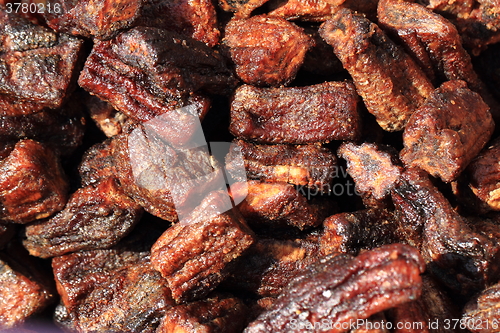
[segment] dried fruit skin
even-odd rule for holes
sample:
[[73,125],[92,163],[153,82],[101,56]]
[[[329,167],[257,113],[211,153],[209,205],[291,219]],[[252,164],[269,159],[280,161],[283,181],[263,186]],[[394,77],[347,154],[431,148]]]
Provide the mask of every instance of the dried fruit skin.
[[219,43],[220,37],[215,7],[211,1],[205,0],[198,0],[194,1],[184,0],[149,0],[145,1],[138,19],[134,24],[136,26],[144,26],[161,28],[182,34],[204,43],[209,47],[213,47]]
[[286,182],[295,185],[302,185],[307,187],[325,192],[329,190],[332,183],[337,163],[335,155],[327,149],[317,145],[284,145],[280,144],[274,145],[255,144],[241,140],[234,140],[232,149],[226,159],[226,170],[235,173],[237,166],[230,163],[235,160],[238,153],[242,153],[247,177],[251,179],[257,179],[269,182]]
[[461,216],[456,212],[441,192],[433,185],[424,171],[416,169],[407,169],[403,174],[397,187],[393,190],[392,197],[398,217],[399,225],[398,231],[404,241],[418,248],[427,264],[427,270],[437,280],[458,294],[468,296],[480,290],[496,279],[500,266],[500,244],[498,240],[500,233],[500,228],[498,224],[485,221],[474,221]]
[[327,1],[319,0],[288,0],[285,4],[275,9],[267,14],[270,16],[280,17],[289,20],[295,20],[319,22],[326,21],[338,8],[338,6],[332,4]]
[[500,200],[499,196],[500,192],[500,168],[500,142],[497,138],[471,162],[467,169],[467,174],[470,181],[469,186],[477,197],[484,203],[483,206],[488,210],[500,210]]
[[41,144],[32,140],[21,140],[15,146],[9,156],[0,162],[0,205],[2,209],[0,220],[17,223],[25,223],[44,218],[62,209],[66,203],[67,197],[67,183],[61,166],[56,156]]
[[318,208],[308,203],[306,198],[290,184],[279,182],[268,183],[251,180],[244,184],[238,183],[231,189],[233,194],[240,194],[241,187],[248,192],[245,198],[237,207],[250,226],[255,228],[262,227],[267,227],[274,228],[286,226],[292,226],[304,230],[309,228],[318,226],[322,220],[322,215]]
[[328,142],[334,140],[347,140],[356,139],[360,132],[360,116],[358,112],[358,97],[352,83],[347,82],[328,82],[312,86],[293,88],[258,88],[247,85],[240,86],[236,91],[231,104],[231,115],[230,132],[238,138],[263,143],[280,143],[301,144],[317,142]]
[[477,93],[472,92],[464,81],[449,81],[442,84],[411,117],[405,129],[403,136],[404,149],[400,153],[401,160],[409,167],[420,167],[432,175],[439,177],[446,182],[453,181],[480,151],[489,139],[494,129],[494,124],[488,107]]
[[126,196],[113,178],[108,178],[97,183],[81,188],[71,195],[65,208],[51,219],[31,224],[26,227],[24,245],[29,251],[31,255],[46,258],[58,256],[75,251],[108,248],[114,245],[132,229],[139,220],[142,214],[142,208],[131,199]]
[[[13,116],[40,111],[42,107],[57,108],[61,106],[73,84],[74,73],[77,69],[79,57],[83,42],[73,37],[63,34],[57,34],[41,26],[37,26],[22,18],[1,9],[0,14],[0,39],[2,43],[0,47],[0,98],[4,104],[11,105],[1,114]],[[36,107],[31,110],[30,103],[36,103]],[[19,100],[20,108],[16,105]]]
[[[48,26],[58,32],[65,32],[74,35],[90,38],[94,37],[98,39],[108,39],[114,37],[120,30],[129,28],[137,17],[140,12],[142,5],[142,1],[138,0],[97,0],[92,1],[88,0],[79,1],[67,0],[50,0],[46,2],[55,9],[51,12],[47,10],[45,15],[46,21]],[[59,12],[55,8],[60,8]]]
[[84,154],[78,169],[81,180],[82,186],[87,186],[98,182],[109,177],[116,177],[117,175],[111,148],[111,140],[108,139],[101,143],[96,144],[89,148]]
[[340,254],[321,258],[311,267],[293,281],[273,305],[271,309],[262,314],[245,329],[244,333],[263,332],[302,332],[300,323],[308,322],[313,325],[326,319],[331,321],[333,326],[330,332],[343,332],[340,324],[361,319],[365,319],[376,313],[416,298],[420,295],[421,283],[420,273],[424,271],[424,264],[416,249],[400,244],[392,244],[362,253],[357,258],[344,254]]
[[500,301],[500,284],[497,283],[485,289],[479,294],[473,297],[464,308],[462,319],[470,331],[474,332],[489,333],[497,332],[500,324],[500,309],[498,305]]
[[470,89],[480,94],[483,99],[490,107],[493,114],[498,115],[500,111],[499,103],[494,99],[484,84],[479,78],[473,68],[470,56],[462,46],[461,38],[456,28],[450,21],[419,4],[389,0],[379,1],[378,11],[379,23],[382,28],[398,36],[414,58],[418,59],[418,62],[431,79],[436,77],[439,81],[446,80],[464,80]]
[[306,51],[313,46],[313,40],[304,33],[302,29],[284,19],[263,15],[259,15],[246,19],[232,19],[226,27],[224,42],[230,49],[231,57],[236,66],[236,73],[243,82],[258,86],[275,86],[286,85],[294,79],[303,61]]
[[191,104],[197,105],[199,109],[206,109],[209,103],[208,99],[192,92],[202,90],[210,93],[223,94],[233,89],[236,82],[223,57],[218,53],[202,43],[187,37],[169,31],[156,28],[138,27],[119,34],[113,40],[97,42],[87,60],[79,78],[79,84],[86,90],[111,104],[115,109],[140,122],[150,120],[168,111]]
[[313,242],[301,240],[289,240],[285,241],[272,239],[260,239],[255,242],[236,264],[234,271],[223,283],[223,287],[236,292],[244,291],[254,293],[262,297],[278,297],[288,285],[292,279],[316,261],[318,256],[318,246]]
[[120,249],[109,250],[95,250],[78,252],[53,258],[52,264],[58,291],[61,296],[61,303],[56,310],[55,318],[58,323],[70,331],[87,332],[105,331],[110,332],[143,332],[154,333],[167,308],[174,305],[166,282],[157,271],[152,268],[149,259],[149,252],[133,252]]
[[151,260],[153,265],[166,279],[172,291],[173,298],[178,302],[183,302],[198,299],[205,296],[217,286],[229,272],[226,269],[231,262],[242,254],[253,242],[252,232],[248,228],[242,218],[233,210],[218,214],[210,214],[210,210],[221,206],[224,199],[224,192],[211,192],[187,219],[170,227],[157,241],[151,249]]
[[379,27],[361,15],[347,9],[341,9],[320,27],[320,34],[327,43],[333,46],[335,53],[351,76],[359,94],[363,99],[368,111],[374,115],[382,128],[388,131],[395,131],[402,130],[411,115],[425,100],[433,92],[433,86],[419,66],[398,46],[389,39]]
[[155,333],[170,333],[174,332],[197,333],[216,333],[220,332],[231,333],[240,333],[244,327],[248,310],[241,300],[233,297],[224,297],[224,295],[216,295],[203,300],[175,306],[167,310],[161,324]]

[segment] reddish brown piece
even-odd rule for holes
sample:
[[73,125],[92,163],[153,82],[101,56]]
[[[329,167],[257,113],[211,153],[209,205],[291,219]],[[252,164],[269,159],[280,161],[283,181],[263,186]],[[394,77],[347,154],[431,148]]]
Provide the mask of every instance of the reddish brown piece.
[[500,140],[496,138],[487,149],[483,150],[480,155],[476,157],[468,167],[466,172],[468,177],[469,183],[468,185],[474,194],[480,199],[482,208],[489,210],[500,210]]
[[[67,97],[75,78],[74,72],[76,72],[78,60],[83,41],[63,34],[57,34],[46,28],[32,24],[27,20],[14,14],[10,14],[5,10],[0,10],[0,61],[2,70],[0,72],[0,101],[8,107],[0,112],[4,115],[13,116],[32,113],[40,111],[42,107],[58,108]],[[35,107],[31,108],[31,103],[36,103]]]
[[236,72],[240,79],[246,83],[259,86],[277,86],[289,84],[295,77],[304,59],[305,54],[314,44],[312,39],[304,33],[302,29],[284,19],[263,15],[259,15],[246,19],[232,19],[226,27],[224,42],[230,49],[231,57],[236,66]]
[[318,247],[316,243],[299,239],[295,240],[282,241],[273,239],[260,239],[242,257],[237,263],[233,273],[223,282],[223,287],[238,292],[244,291],[253,293],[263,297],[278,297],[288,285],[292,279],[316,261],[318,257]]
[[464,308],[463,315],[461,319],[464,324],[471,332],[490,333],[498,332],[500,325],[500,284],[498,283],[487,288],[477,295],[472,298]]
[[166,310],[174,304],[166,282],[156,270],[152,269],[148,252],[135,252],[113,249],[111,250],[97,250],[78,252],[54,258],[52,264],[58,291],[61,297],[61,303],[56,309],[55,320],[68,331],[87,332],[105,331],[110,332],[130,333],[139,332],[154,333]]
[[123,192],[113,178],[108,178],[93,185],[89,185],[78,190],[71,196],[64,210],[49,220],[34,223],[26,227],[24,245],[32,255],[43,258],[48,258],[82,250],[108,248],[116,244],[121,239],[126,236],[139,220],[142,214],[142,208],[127,196]]
[[258,228],[277,228],[287,226],[297,227],[298,229],[303,230],[318,226],[321,222],[323,218],[321,208],[308,203],[306,197],[299,192],[293,185],[279,182],[269,183],[251,180],[245,183],[237,183],[231,189],[233,195],[241,198],[246,190],[247,194],[245,198],[238,206],[239,210],[248,222],[250,226]]
[[403,142],[405,147],[399,155],[406,166],[419,167],[423,169],[433,176],[439,177],[446,182],[453,181],[480,151],[489,139],[494,129],[494,124],[488,107],[477,93],[472,92],[464,81],[448,81],[438,88],[412,116],[409,120],[403,136]]
[[270,0],[218,0],[219,7],[225,11],[230,12],[235,12],[234,17],[236,19],[244,19],[250,17],[252,11],[268,2]]
[[234,140],[232,149],[226,159],[226,169],[230,172],[236,173],[239,166],[235,163],[237,154],[241,153],[243,157],[247,177],[251,179],[257,179],[269,182],[286,182],[294,185],[305,186],[323,192],[327,192],[331,187],[337,166],[335,155],[329,150],[318,145],[271,145],[255,144],[240,140]]
[[330,18],[335,11],[340,8],[332,2],[337,2],[341,3],[342,1],[307,0],[287,0],[284,4],[268,13],[269,16],[280,17],[289,20],[294,20],[318,22],[323,22]]
[[155,333],[171,333],[175,332],[190,333],[240,333],[243,329],[246,323],[246,318],[248,311],[247,307],[239,299],[232,297],[223,297],[223,295],[215,295],[204,300],[175,306],[167,310],[161,324]]
[[228,265],[243,253],[253,242],[252,234],[239,214],[235,210],[219,213],[212,211],[224,206],[225,192],[211,192],[203,201],[187,218],[169,228],[157,241],[151,249],[151,260],[155,268],[165,277],[172,291],[173,298],[178,302],[182,302],[199,299],[205,296],[211,291],[229,274]]
[[114,162],[110,145],[111,141],[109,139],[101,143],[95,145],[86,151],[82,158],[79,168],[79,172],[82,185],[87,186],[98,182],[109,177],[116,177],[118,176],[115,169]]
[[393,191],[392,196],[399,222],[398,232],[404,241],[418,248],[426,262],[429,273],[456,293],[466,296],[470,296],[492,282],[496,280],[500,265],[500,225],[487,221],[473,221],[459,215],[439,190],[433,185],[424,171],[416,169],[408,169],[401,176],[400,183]]
[[357,258],[344,254],[340,254],[321,258],[293,281],[273,305],[271,309],[262,314],[245,329],[244,333],[265,332],[303,332],[306,325],[313,325],[325,320],[331,323],[330,332],[343,332],[342,323],[356,322],[357,319],[365,319],[376,313],[408,301],[420,295],[422,282],[420,276],[424,269],[424,264],[418,252],[413,248],[400,244],[393,244],[362,253]]
[[397,131],[403,129],[412,113],[418,108],[433,91],[433,86],[419,66],[402,49],[389,39],[381,29],[363,16],[348,9],[341,9],[320,27],[320,35],[335,49],[333,50],[353,79],[358,92],[363,99],[368,111],[374,115],[382,128],[389,131]]
[[285,143],[300,144],[318,142],[328,142],[334,140],[348,140],[355,139],[359,136],[361,119],[358,113],[358,99],[354,85],[350,82],[328,82],[312,86],[293,88],[258,88],[247,85],[240,86],[236,91],[231,104],[231,115],[230,132],[237,137],[262,143]]
[[324,229],[319,241],[321,252],[323,255],[334,253],[347,253],[355,255],[361,250],[368,249],[372,249],[387,244],[399,241],[396,232],[395,218],[391,211],[383,209],[369,209],[350,213],[339,213],[326,218],[323,223]]
[[63,208],[67,199],[67,185],[61,165],[55,155],[41,144],[32,140],[22,140],[17,143],[9,156],[0,162],[0,205],[1,209],[0,220],[18,223],[25,223],[48,217]]
[[356,190],[364,196],[368,200],[374,200],[376,201],[384,199],[394,187],[397,182],[402,171],[402,167],[398,165],[397,158],[389,152],[383,150],[383,148],[371,143],[365,143],[358,145],[351,143],[344,143],[339,148],[337,152],[340,157],[344,158],[347,162],[347,171],[354,181],[356,185]]
[[384,0],[379,2],[378,11],[379,23],[382,28],[399,37],[402,41],[411,55],[418,60],[419,65],[424,69],[429,78],[434,79],[438,82],[445,80],[464,80],[470,89],[480,94],[483,99],[491,108],[493,114],[498,114],[500,110],[499,104],[492,96],[484,84],[479,78],[473,68],[470,56],[462,46],[461,38],[456,28],[450,21],[419,4],[395,0]]
[[137,121],[147,121],[168,111],[190,104],[196,105],[197,109],[202,110],[208,108],[209,99],[191,92],[201,90],[211,93],[226,93],[234,88],[236,81],[221,55],[201,42],[165,30],[154,28],[138,27],[122,33],[112,40],[97,42],[87,60],[79,79],[79,84],[89,92],[108,102],[116,109]]
[[120,30],[129,28],[138,16],[140,12],[143,2],[140,0],[89,0],[78,1],[64,0],[48,0],[46,6],[52,10],[46,10],[45,17],[48,26],[54,30],[88,38],[107,39],[114,37]]
[[188,215],[210,191],[226,188],[221,168],[214,164],[205,146],[188,149],[175,149],[164,141],[162,135],[169,136],[171,128],[159,129],[146,128],[141,125],[128,135],[124,134],[115,137],[112,143],[112,153],[117,174],[124,191],[149,212],[154,215],[169,221],[176,221],[179,213]]
[[7,156],[17,141],[27,138],[35,140],[43,144],[55,152],[59,155],[68,156],[82,143],[85,130],[85,121],[84,114],[78,104],[71,101],[60,110],[53,110],[47,109],[43,111],[31,114],[12,116],[0,116],[0,140],[1,144],[0,155],[3,158]]
[[210,0],[149,0],[145,1],[138,19],[133,26],[144,26],[161,28],[179,33],[204,43],[212,48],[219,43],[220,36],[220,32],[218,28],[217,15],[214,5]]
[[35,262],[33,257],[29,257],[22,248],[14,248],[14,256],[8,255],[3,251],[0,255],[0,330],[4,330],[18,326],[31,316],[41,311],[54,301],[55,291],[49,279],[44,275],[37,262]]

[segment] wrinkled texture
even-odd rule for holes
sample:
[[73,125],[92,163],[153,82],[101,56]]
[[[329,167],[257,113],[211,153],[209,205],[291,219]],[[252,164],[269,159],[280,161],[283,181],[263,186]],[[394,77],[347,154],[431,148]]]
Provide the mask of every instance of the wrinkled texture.
[[176,332],[189,333],[217,333],[221,332],[228,333],[240,333],[244,327],[248,311],[243,302],[236,298],[232,297],[224,297],[224,295],[215,295],[204,300],[175,306],[167,310],[161,324],[155,333],[172,333]]
[[474,159],[467,169],[467,174],[469,181],[468,185],[476,196],[480,199],[483,204],[482,206],[488,210],[500,210],[500,140],[496,139]]
[[32,140],[21,140],[15,146],[9,156],[0,162],[0,205],[1,209],[0,220],[17,223],[25,223],[40,219],[45,218],[62,209],[66,203],[68,186],[61,166],[56,156],[41,144]]
[[459,295],[470,296],[497,279],[500,266],[500,245],[499,241],[500,225],[496,223],[487,221],[474,221],[461,216],[456,212],[444,196],[431,182],[425,172],[415,169],[408,169],[403,174],[398,185],[392,192],[392,197],[398,218],[398,232],[402,240],[420,249],[422,256],[426,262],[428,272],[438,280]]
[[61,297],[61,303],[56,310],[55,319],[62,326],[71,331],[84,332],[91,332],[101,331],[121,333],[130,332],[141,332],[154,333],[166,310],[173,305],[169,289],[165,280],[151,266],[148,252],[133,252],[122,249],[110,249],[108,250],[95,250],[78,252],[57,257],[53,259],[52,263],[58,291]]
[[247,194],[244,200],[238,205],[238,209],[252,227],[256,228],[263,227],[278,228],[276,227],[291,226],[303,230],[318,226],[321,222],[323,217],[322,211],[320,206],[313,205],[308,202],[305,196],[298,191],[290,184],[279,182],[269,183],[250,180],[244,184],[240,183],[235,184],[231,189],[233,195],[240,196],[241,191],[246,190]]
[[219,43],[220,35],[215,8],[211,0],[148,0],[144,2],[139,18],[134,24],[136,26],[142,26],[155,27],[177,32],[204,43],[208,46],[213,47]]
[[479,294],[471,299],[464,308],[462,319],[469,329],[469,330],[473,332],[490,333],[497,332],[500,324],[500,284],[497,283],[485,289]]
[[156,28],[138,27],[119,34],[113,40],[96,42],[79,78],[79,85],[89,92],[108,102],[117,110],[138,121],[147,121],[168,111],[193,103],[200,109],[208,108],[209,102],[207,98],[192,92],[202,90],[212,93],[225,93],[236,85],[236,81],[221,55],[201,42],[169,31]]
[[94,145],[85,152],[78,168],[79,173],[82,185],[87,186],[98,182],[109,177],[117,177],[115,166],[110,144],[112,143],[109,139],[105,141]]
[[464,81],[449,81],[442,84],[410,118],[403,134],[404,149],[400,152],[400,156],[405,165],[409,167],[419,167],[434,176],[439,177],[446,182],[454,181],[480,151],[489,139],[494,129],[494,124],[488,107],[477,93],[472,92]]
[[318,257],[318,246],[313,242],[298,239],[285,241],[270,239],[260,239],[254,243],[235,265],[234,272],[223,283],[223,287],[238,292],[244,291],[253,293],[263,297],[275,297],[279,296],[292,280],[305,269],[315,262]]
[[358,257],[342,254],[324,257],[319,260],[302,274],[290,283],[288,287],[270,308],[262,314],[245,329],[244,333],[263,332],[302,332],[299,325],[292,325],[294,319],[296,324],[306,321],[312,325],[319,323],[323,320],[331,321],[332,325],[330,332],[342,332],[341,323],[367,318],[376,313],[416,298],[420,295],[422,282],[420,276],[424,269],[424,263],[416,250],[408,246],[400,244],[393,244],[362,253]]
[[229,273],[228,268],[230,263],[240,256],[253,242],[252,233],[236,210],[224,212],[217,214],[218,209],[223,204],[224,192],[211,192],[187,219],[170,227],[157,241],[151,249],[151,260],[154,268],[158,270],[167,281],[172,291],[173,298],[178,302],[182,302],[199,299],[205,296],[217,286]]
[[30,224],[26,227],[24,245],[32,255],[43,258],[48,258],[82,250],[88,250],[104,248],[108,248],[116,244],[121,239],[126,236],[139,220],[142,214],[142,208],[124,194],[113,178],[108,178],[95,184],[81,188],[71,195],[65,208],[51,219]]
[[229,129],[232,134],[239,138],[264,143],[285,143],[300,144],[318,142],[328,142],[334,140],[346,140],[355,139],[359,136],[361,119],[358,113],[358,97],[352,82],[328,82],[311,86],[292,88],[258,88],[247,85],[240,86],[236,91],[231,104],[231,121]]
[[[8,14],[5,9],[0,9],[0,100],[9,106],[0,109],[2,114],[12,116],[37,112],[43,107],[55,108],[60,107],[70,91],[75,78],[74,73],[77,69],[80,52],[83,42],[75,38],[62,34],[57,34],[50,30],[33,24],[26,20],[14,14]],[[37,107],[30,108],[28,103],[36,103]],[[20,102],[20,107],[16,104]]]
[[104,0],[48,0],[46,3],[55,9],[51,12],[47,10],[45,14],[46,21],[48,26],[56,31],[89,38],[94,37],[98,39],[108,39],[113,37],[122,29],[129,28],[137,17],[140,12],[143,2],[140,0]]
[[242,154],[247,177],[251,179],[257,179],[269,182],[286,182],[295,185],[300,185],[324,192],[328,192],[331,188],[337,165],[336,157],[332,152],[327,149],[317,145],[273,145],[255,144],[241,140],[234,140],[232,149],[226,159],[226,170],[235,174],[238,170],[239,165],[234,162],[239,153]]
[[320,27],[320,34],[327,43],[333,46],[335,53],[351,76],[359,94],[363,99],[368,111],[375,116],[379,125],[387,131],[397,131],[403,129],[412,113],[423,103],[433,90],[432,84],[421,69],[404,50],[390,40],[380,28],[363,16],[348,9],[341,9]]
[[275,86],[286,85],[294,79],[304,59],[305,54],[314,44],[312,39],[304,33],[302,29],[284,19],[263,15],[259,15],[246,19],[232,19],[226,27],[224,42],[230,49],[230,55],[236,66],[236,73],[243,82],[259,86]]

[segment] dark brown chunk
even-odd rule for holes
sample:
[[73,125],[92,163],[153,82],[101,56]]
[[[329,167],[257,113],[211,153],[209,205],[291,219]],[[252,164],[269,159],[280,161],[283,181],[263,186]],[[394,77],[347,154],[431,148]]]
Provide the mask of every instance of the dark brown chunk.
[[334,48],[334,52],[352,77],[358,92],[363,99],[368,111],[374,115],[382,128],[389,131],[397,131],[403,129],[412,113],[418,108],[433,91],[433,86],[419,66],[398,46],[387,37],[379,27],[361,15],[347,9],[342,9],[335,13],[330,20],[326,21],[320,28],[320,35]]
[[232,194],[237,197],[246,197],[238,206],[238,209],[248,222],[250,226],[257,228],[277,228],[287,226],[297,227],[301,230],[307,229],[318,226],[321,222],[323,218],[321,208],[315,205],[309,204],[305,196],[300,193],[293,185],[279,182],[269,183],[251,180],[245,183],[236,183],[231,188]]
[[0,162],[0,205],[1,209],[0,220],[18,223],[25,223],[48,217],[63,208],[67,199],[67,185],[63,171],[57,158],[51,151],[38,142],[31,140],[22,140],[17,143],[9,156]]
[[418,248],[426,262],[429,273],[442,283],[459,295],[469,296],[473,293],[478,291],[496,279],[500,265],[500,244],[498,240],[500,235],[500,225],[489,221],[473,221],[459,215],[438,189],[433,185],[424,171],[413,169],[407,169],[400,179],[400,183],[393,191],[392,195],[398,218],[399,226],[398,231],[403,239],[410,244]]
[[118,177],[115,167],[111,147],[111,140],[107,140],[95,145],[86,151],[82,158],[79,168],[79,172],[82,185],[87,186],[98,182],[109,177]]
[[500,139],[495,139],[487,149],[483,150],[480,155],[476,157],[468,167],[466,172],[468,177],[469,183],[468,185],[477,198],[479,198],[482,203],[482,207],[487,210],[500,210]]
[[302,274],[290,283],[288,287],[273,305],[271,309],[262,314],[246,328],[245,333],[262,332],[303,332],[307,324],[313,327],[325,320],[331,323],[330,332],[345,332],[342,328],[343,323],[355,322],[359,319],[365,319],[376,313],[418,297],[420,293],[422,283],[420,275],[424,269],[424,263],[416,250],[408,246],[400,244],[393,244],[362,253],[356,258],[346,254],[342,254],[324,257],[319,260]]
[[364,196],[365,202],[382,200],[387,196],[394,187],[397,182],[402,171],[402,167],[398,165],[398,161],[395,155],[374,144],[366,143],[359,145],[352,143],[344,143],[339,148],[337,152],[340,157],[344,158],[347,162],[347,171],[353,179],[355,183],[356,191]]
[[287,0],[284,4],[268,13],[269,16],[280,17],[289,20],[311,21],[316,22],[323,22],[330,18],[331,16],[339,7],[333,4],[334,1],[314,0]]
[[85,120],[84,115],[78,104],[70,102],[60,110],[53,110],[47,109],[43,111],[32,114],[12,116],[0,116],[0,141],[3,146],[0,153],[0,157],[6,157],[17,141],[28,138],[35,140],[43,144],[55,152],[64,156],[68,156],[82,143],[85,129]]
[[[59,108],[67,96],[74,78],[74,73],[76,69],[82,42],[76,38],[61,34],[57,34],[46,28],[34,25],[25,19],[0,9],[0,97],[4,103],[12,105],[1,113],[12,116],[40,111],[40,107]],[[30,106],[25,103],[35,103],[39,106],[30,111]],[[16,103],[20,103],[20,109],[16,108]],[[9,104],[8,98],[12,99]]]
[[148,252],[133,252],[113,249],[111,250],[97,250],[78,252],[54,258],[52,263],[58,291],[61,297],[61,303],[56,310],[55,317],[56,321],[67,330],[75,332],[103,332],[130,333],[139,332],[154,333],[166,310],[173,305],[169,289],[166,282],[156,270],[152,269]]
[[79,84],[89,92],[108,102],[117,110],[138,121],[147,121],[168,111],[190,104],[196,105],[199,110],[207,108],[208,99],[190,92],[202,90],[212,93],[226,93],[232,90],[236,82],[223,57],[217,52],[200,42],[169,31],[155,28],[138,27],[122,33],[112,40],[97,42],[87,60],[79,79]]
[[151,260],[154,266],[167,280],[172,291],[172,295],[177,302],[183,302],[198,299],[206,295],[211,291],[229,274],[228,265],[243,253],[253,242],[252,232],[248,228],[243,220],[235,210],[220,212],[219,208],[224,206],[227,199],[223,191],[210,193],[196,209],[185,219],[169,228],[157,241],[152,248]]
[[121,29],[125,29],[130,27],[139,14],[143,3],[141,0],[97,0],[92,1],[88,0],[79,1],[67,0],[48,0],[46,6],[52,10],[46,10],[45,17],[48,26],[54,30],[88,38],[107,39],[111,38],[117,34]]
[[461,38],[456,28],[450,21],[419,4],[393,0],[384,0],[379,2],[378,10],[379,24],[384,29],[399,37],[402,41],[411,55],[418,60],[419,65],[424,69],[429,78],[438,78],[440,83],[444,80],[464,80],[471,90],[477,92],[497,115],[500,111],[500,107],[498,103],[489,92],[484,84],[479,78],[473,68],[470,56],[462,46]]
[[321,251],[323,255],[334,253],[347,253],[355,255],[361,250],[368,249],[372,249],[380,246],[398,241],[396,230],[395,218],[391,211],[383,209],[370,209],[349,213],[339,213],[326,218],[323,223],[323,232],[319,240]]
[[93,185],[89,185],[78,190],[71,196],[65,208],[54,217],[46,221],[37,222],[26,227],[24,245],[32,255],[39,257],[46,258],[57,256],[76,251],[108,248],[116,244],[121,239],[126,236],[139,220],[142,214],[142,208],[124,194],[113,178],[108,178]]
[[401,159],[407,166],[420,167],[432,175],[440,178],[446,182],[453,181],[467,166],[474,157],[478,154],[489,139],[494,129],[494,124],[488,107],[477,93],[472,92],[464,81],[448,81],[435,91],[426,101],[411,117],[405,129],[403,136],[404,148],[400,154]]
[[485,289],[478,295],[473,297],[464,308],[462,319],[461,319],[465,326],[472,332],[491,333],[499,331],[500,327],[500,282]]
[[236,173],[239,166],[235,162],[238,154],[242,154],[247,177],[251,179],[257,179],[269,182],[286,182],[294,185],[305,186],[323,192],[328,192],[331,188],[337,165],[335,155],[329,150],[318,145],[284,145],[280,144],[274,145],[255,144],[240,140],[234,140],[232,149],[226,159],[226,171]]
[[179,33],[187,36],[204,43],[212,48],[219,43],[220,35],[215,8],[212,1],[206,0],[148,0],[145,1],[139,18],[134,24],[136,26],[144,26],[161,28]]
[[165,316],[157,330],[156,333],[170,333],[174,332],[191,333],[240,333],[243,329],[246,323],[246,318],[248,310],[244,304],[239,299],[232,297],[226,297],[215,295],[204,300],[175,306],[167,310]]
[[33,257],[29,257],[24,249],[20,246],[13,246],[5,252],[0,253],[0,331],[18,326],[31,316],[41,311],[53,302],[55,294],[53,284],[44,273],[40,266],[39,262],[35,261]]
[[299,68],[303,62],[305,54],[313,45],[313,40],[303,32],[301,28],[281,18],[260,15],[245,19],[232,19],[226,27],[224,42],[230,49],[231,58],[236,65],[236,72],[240,79],[248,84],[263,86],[277,86],[289,84],[295,77]]
[[223,282],[223,287],[238,292],[244,291],[253,293],[263,297],[278,297],[288,285],[292,279],[317,260],[318,254],[318,246],[313,242],[298,239],[284,241],[272,239],[261,239],[256,242],[237,262],[233,273]]
[[333,140],[348,140],[357,138],[360,132],[360,117],[358,113],[358,99],[354,85],[350,82],[328,82],[321,84],[297,88],[258,88],[247,85],[243,85],[236,90],[231,106],[231,115],[230,132],[237,137],[262,143],[285,143],[300,144],[318,142],[327,142]]

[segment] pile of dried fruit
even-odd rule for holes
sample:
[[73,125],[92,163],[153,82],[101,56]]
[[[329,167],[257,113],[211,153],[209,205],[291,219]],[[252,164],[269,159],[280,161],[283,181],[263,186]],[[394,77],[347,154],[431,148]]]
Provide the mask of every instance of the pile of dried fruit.
[[[494,124],[500,122],[500,8],[499,0],[237,0],[220,0],[216,5],[208,0],[49,0],[45,2],[0,0],[0,329],[35,330],[40,321],[52,318],[61,329],[71,332],[353,332],[500,332],[500,141]],[[221,159],[205,142],[233,141],[229,151]],[[197,130],[203,130],[206,140],[197,141]]]

